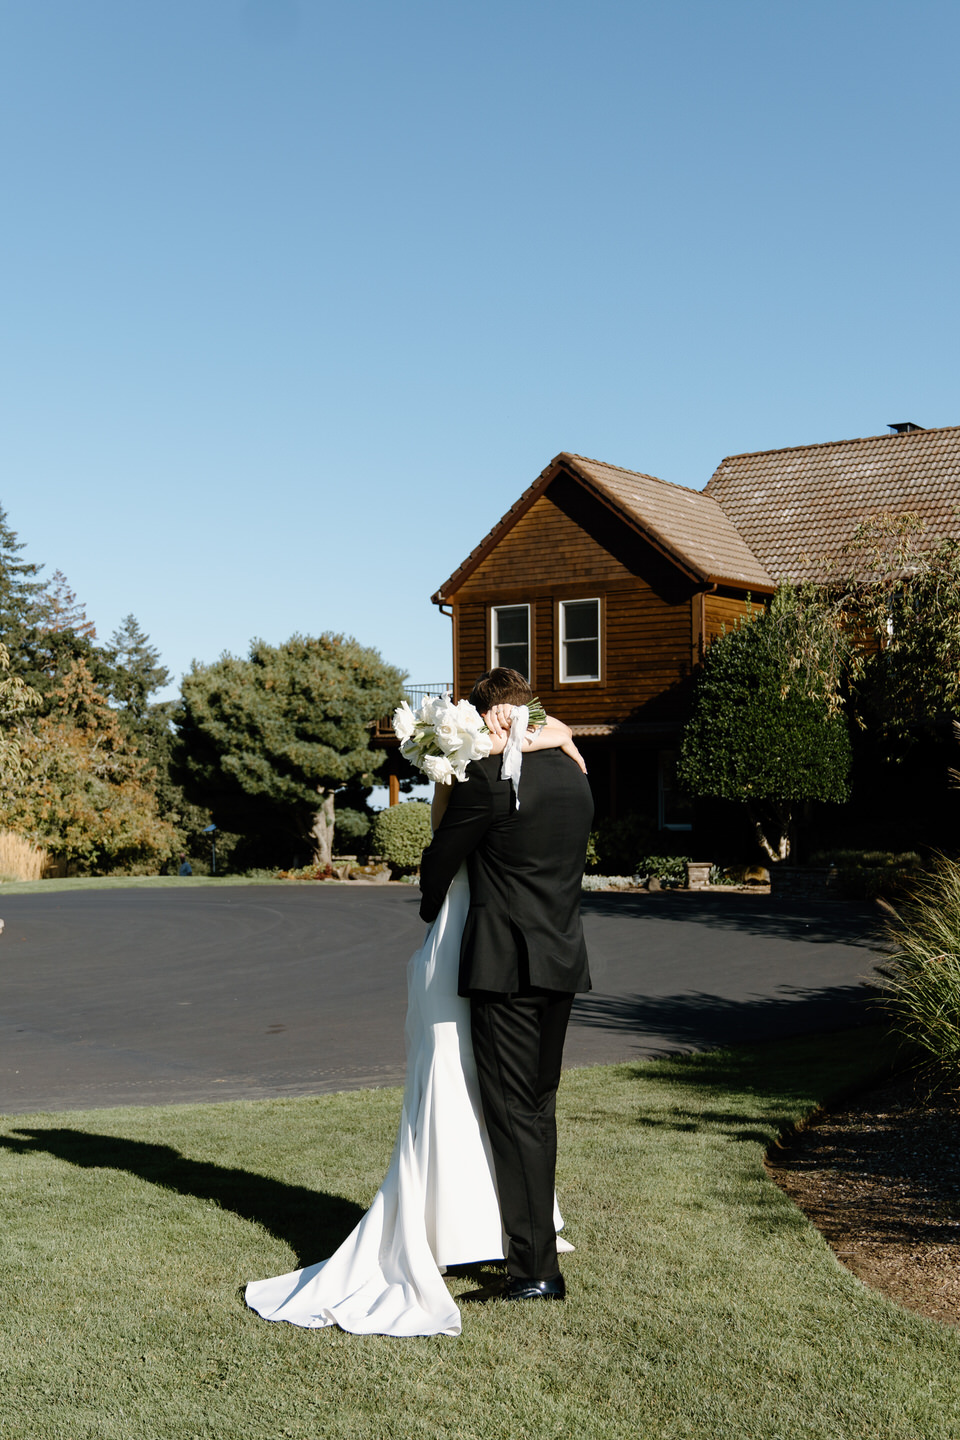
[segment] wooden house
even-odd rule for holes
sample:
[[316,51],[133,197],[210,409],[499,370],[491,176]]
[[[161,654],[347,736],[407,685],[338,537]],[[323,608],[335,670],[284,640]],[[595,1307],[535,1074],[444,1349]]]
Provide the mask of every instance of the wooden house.
[[587,759],[599,815],[644,812],[668,830],[690,828],[692,812],[674,784],[675,760],[692,678],[706,644],[772,593],[778,580],[812,578],[843,553],[860,522],[882,514],[916,514],[927,542],[960,535],[960,426],[930,431],[904,422],[886,435],[725,458],[702,492],[565,452],[558,455],[431,598],[452,617],[454,694],[466,695],[480,672],[507,663],[526,674],[546,708],[571,724]]
[[773,578],[749,550],[714,498],[646,475],[561,452],[431,598],[452,617],[455,695],[467,695],[478,674],[495,665],[510,665],[526,675],[546,708],[571,724],[587,760],[599,813],[614,815],[632,810],[658,815],[661,827],[689,828],[689,808],[676,789],[674,775],[678,737],[685,715],[691,678],[706,642],[776,588]]

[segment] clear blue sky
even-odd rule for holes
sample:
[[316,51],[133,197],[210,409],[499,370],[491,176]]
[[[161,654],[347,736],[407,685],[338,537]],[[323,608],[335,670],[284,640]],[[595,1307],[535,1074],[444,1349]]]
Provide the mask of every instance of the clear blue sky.
[[259,637],[278,643],[297,630],[351,632],[422,682],[449,675],[449,628],[428,597],[555,454],[565,448],[700,488],[725,454],[882,432],[887,421],[958,424],[958,145],[960,5],[912,0],[510,0],[373,0],[349,5],[306,0],[3,0],[0,10],[2,341],[0,348],[0,498],[31,559],[64,571],[104,638],[133,610],[175,674]]

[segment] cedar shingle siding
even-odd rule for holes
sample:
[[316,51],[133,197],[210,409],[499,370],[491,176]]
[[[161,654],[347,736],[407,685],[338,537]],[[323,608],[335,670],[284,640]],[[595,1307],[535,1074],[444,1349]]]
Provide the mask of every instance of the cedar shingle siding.
[[[589,750],[591,780],[601,811],[657,807],[657,779],[677,745],[693,672],[706,645],[761,606],[781,577],[795,582],[821,572],[824,559],[837,561],[859,522],[884,513],[915,512],[929,542],[960,534],[960,426],[727,457],[702,493],[566,452],[557,456],[432,598],[453,610],[455,690],[462,696],[491,661],[491,607],[529,604],[531,680],[547,709],[570,722]],[[601,606],[601,680],[560,683],[560,602],[597,597]]]

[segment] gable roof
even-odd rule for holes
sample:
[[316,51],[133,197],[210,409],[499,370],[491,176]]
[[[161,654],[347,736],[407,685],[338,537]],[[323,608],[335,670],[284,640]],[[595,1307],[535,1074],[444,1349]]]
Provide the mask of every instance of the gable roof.
[[821,574],[824,561],[838,560],[859,522],[886,513],[914,512],[924,524],[921,545],[960,535],[960,425],[732,456],[723,460],[706,486],[705,493],[715,499],[770,574],[797,582]]
[[642,537],[698,583],[716,584],[768,593],[775,588],[772,578],[745,543],[714,497],[647,475],[561,451],[433,596],[433,603],[445,604],[562,471],[571,475]]

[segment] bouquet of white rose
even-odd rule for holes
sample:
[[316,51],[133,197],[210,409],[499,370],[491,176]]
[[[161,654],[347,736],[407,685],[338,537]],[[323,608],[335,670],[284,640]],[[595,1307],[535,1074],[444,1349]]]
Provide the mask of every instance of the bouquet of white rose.
[[[449,694],[435,697],[427,696],[416,713],[405,700],[395,711],[392,722],[394,731],[401,743],[401,754],[431,780],[441,784],[452,784],[454,779],[465,780],[467,765],[473,760],[486,757],[491,751],[490,735],[477,709],[467,699],[454,703]],[[542,725],[547,718],[538,700],[533,700],[528,707],[531,726]]]

